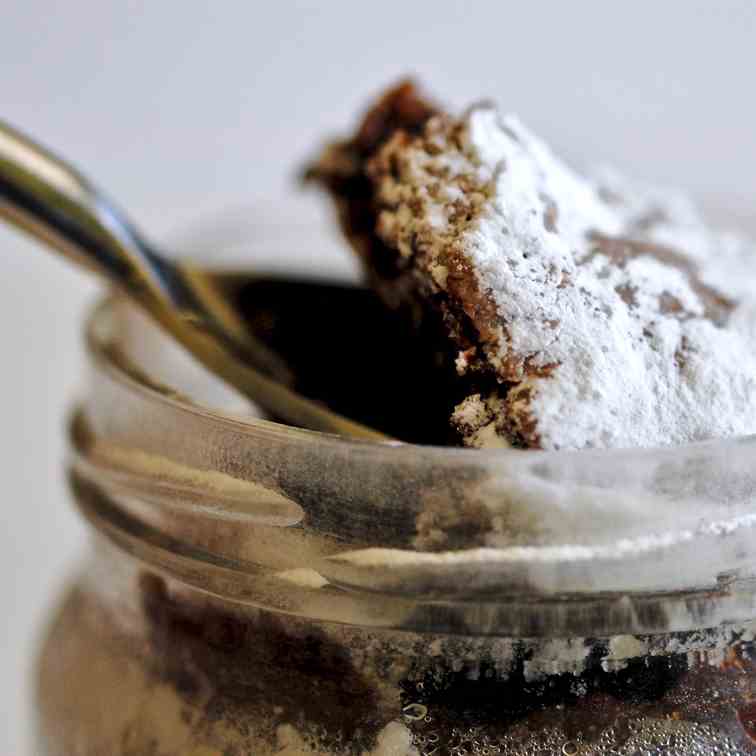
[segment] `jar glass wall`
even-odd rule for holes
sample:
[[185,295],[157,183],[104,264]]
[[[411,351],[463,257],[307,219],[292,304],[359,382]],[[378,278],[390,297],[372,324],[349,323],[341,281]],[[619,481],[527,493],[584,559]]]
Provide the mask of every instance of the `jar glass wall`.
[[755,752],[756,724],[752,654],[756,612],[754,561],[756,554],[756,439],[743,438],[668,449],[567,452],[477,451],[416,445],[352,442],[264,420],[249,402],[208,375],[124,302],[113,298],[96,309],[88,328],[89,383],[70,425],[70,481],[75,503],[92,528],[92,547],[80,575],[54,615],[38,665],[37,726],[40,754],[371,754],[742,754]]

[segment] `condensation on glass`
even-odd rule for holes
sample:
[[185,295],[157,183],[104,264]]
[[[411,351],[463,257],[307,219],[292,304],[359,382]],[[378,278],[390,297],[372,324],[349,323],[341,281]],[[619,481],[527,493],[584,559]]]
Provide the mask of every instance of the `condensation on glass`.
[[668,450],[561,453],[465,450],[349,442],[260,420],[248,403],[213,380],[121,302],[112,301],[98,309],[88,329],[89,384],[71,426],[70,482],[76,504],[92,530],[91,550],[51,621],[37,669],[37,751],[44,756],[342,754],[374,756],[608,754],[753,754],[756,737],[754,650],[756,523],[756,440],[748,438]]

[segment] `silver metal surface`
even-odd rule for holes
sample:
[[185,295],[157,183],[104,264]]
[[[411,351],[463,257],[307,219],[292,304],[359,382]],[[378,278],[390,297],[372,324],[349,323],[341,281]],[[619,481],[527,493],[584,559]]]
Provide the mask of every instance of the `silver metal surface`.
[[157,251],[114,204],[73,167],[10,126],[0,121],[0,216],[91,272],[95,272],[124,292],[206,366],[274,416],[309,429],[374,440],[386,439],[377,431],[340,416],[290,390],[291,373],[279,357],[253,337],[215,285],[213,279],[201,271],[172,261]]

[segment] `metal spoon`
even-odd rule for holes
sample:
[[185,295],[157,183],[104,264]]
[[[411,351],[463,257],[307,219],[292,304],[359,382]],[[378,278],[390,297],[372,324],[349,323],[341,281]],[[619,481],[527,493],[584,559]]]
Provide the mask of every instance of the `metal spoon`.
[[0,216],[63,255],[108,280],[140,306],[209,369],[250,398],[270,414],[292,424],[319,431],[372,440],[389,440],[384,434],[335,413],[287,388],[293,376],[278,356],[253,337],[235,311],[218,290],[211,276],[161,255],[114,205],[73,167],[0,120]]

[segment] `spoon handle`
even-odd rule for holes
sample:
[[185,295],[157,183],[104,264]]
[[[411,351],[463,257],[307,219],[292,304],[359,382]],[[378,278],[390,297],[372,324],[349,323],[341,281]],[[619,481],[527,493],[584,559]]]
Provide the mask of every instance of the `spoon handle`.
[[361,438],[386,439],[380,433],[334,413],[290,390],[291,373],[281,359],[251,335],[245,325],[216,289],[210,276],[174,263],[149,245],[123,213],[73,167],[4,122],[0,121],[0,216],[63,254],[71,260],[104,277],[141,306],[207,367],[277,417],[308,428]]
[[155,254],[122,213],[74,168],[4,122],[0,121],[0,215],[48,245],[52,245],[71,260],[97,273],[141,299],[168,297],[176,306],[188,295],[185,287],[171,266]]
[[69,259],[102,276],[122,290],[159,318],[170,310],[193,325],[213,332],[214,337],[225,342],[225,346],[266,374],[289,384],[292,378],[286,366],[272,352],[252,338],[246,326],[215,288],[207,275],[178,264],[157,252],[113,202],[72,166],[0,119],[0,216],[63,254]]

